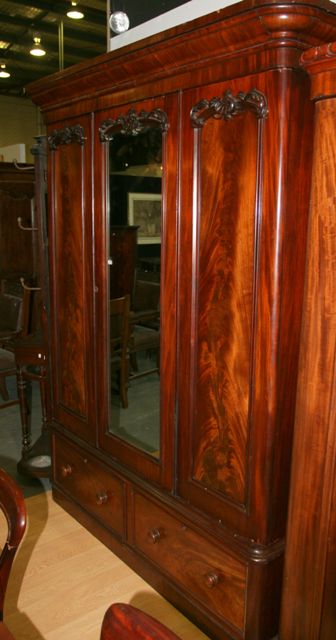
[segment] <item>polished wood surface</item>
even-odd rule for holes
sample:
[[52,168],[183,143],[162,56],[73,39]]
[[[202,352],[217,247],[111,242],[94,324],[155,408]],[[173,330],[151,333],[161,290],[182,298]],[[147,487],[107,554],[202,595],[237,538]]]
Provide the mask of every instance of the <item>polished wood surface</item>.
[[[93,412],[94,398],[94,384],[89,364],[93,359],[92,314],[92,212],[91,178],[90,121],[89,117],[82,117],[80,126],[76,123],[75,128],[60,128],[51,138],[54,151],[50,158],[49,184],[50,200],[50,234],[53,239],[50,268],[53,303],[51,317],[52,353],[58,364],[55,391],[55,417],[75,433],[84,437],[88,440],[94,440],[94,416]],[[67,136],[68,129],[73,137],[70,145]],[[83,144],[84,131],[87,144]]]
[[[240,3],[38,82],[28,87],[28,93],[41,108],[48,128],[51,164],[53,320],[54,414],[54,498],[216,639],[270,640],[277,632],[279,613],[298,369],[312,158],[313,106],[309,98],[309,77],[298,61],[303,50],[336,38],[336,9],[332,3],[312,0],[284,3],[250,0]],[[161,437],[158,457],[143,452],[109,432],[108,335],[108,246],[106,235],[109,216],[106,125],[112,121],[133,131],[132,123],[141,124],[144,115],[163,113],[166,125],[162,132],[163,149],[160,337]],[[81,491],[95,483],[85,477],[84,460],[91,460],[97,478],[120,478],[123,490],[117,494],[115,522],[124,517],[122,529],[106,523]],[[67,482],[58,474],[63,445],[68,457],[74,449],[79,480]],[[152,530],[174,531],[150,547],[145,540],[142,526],[149,520]],[[190,557],[191,573],[183,569],[184,557]],[[204,589],[209,573],[210,593]]]
[[116,603],[107,610],[104,617],[101,633],[100,640],[150,640],[154,638],[157,640],[179,640],[177,636],[170,631],[158,621],[136,608],[129,605]]
[[312,97],[316,100],[314,158],[308,242],[309,247],[305,291],[293,459],[281,623],[281,638],[295,640],[330,640],[335,636],[336,618],[334,602],[335,592],[336,559],[335,555],[336,521],[335,501],[336,491],[335,461],[336,457],[335,404],[336,395],[334,374],[336,350],[336,297],[335,274],[336,247],[335,238],[336,132],[336,109],[334,96],[336,85],[336,49],[334,45],[327,48],[315,49],[304,54],[303,61],[309,73],[318,74],[318,84],[313,77]]
[[21,488],[17,484],[4,470],[0,468],[0,514],[5,516],[5,520],[0,521],[5,533],[1,535],[0,541],[1,545],[0,566],[0,621],[3,621],[4,606],[8,582],[12,568],[13,562],[24,534],[26,527],[26,509],[24,499]]
[[207,640],[206,636],[165,600],[116,556],[54,502],[51,497],[51,492],[43,492],[26,500],[28,515],[27,531],[16,558],[8,585],[5,607],[5,618],[12,634],[18,640],[61,640],[65,638],[69,640],[98,640],[105,611],[113,602],[129,603],[158,619],[183,640]]

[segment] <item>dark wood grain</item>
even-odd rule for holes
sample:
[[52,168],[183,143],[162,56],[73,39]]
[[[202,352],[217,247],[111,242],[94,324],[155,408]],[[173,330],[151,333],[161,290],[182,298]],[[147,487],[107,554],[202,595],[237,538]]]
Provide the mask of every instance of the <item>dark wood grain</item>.
[[197,287],[194,302],[195,331],[197,338],[197,358],[194,364],[195,391],[193,423],[194,455],[192,475],[195,481],[244,505],[247,498],[247,441],[249,429],[249,417],[250,383],[253,370],[251,345],[254,310],[254,262],[259,249],[254,240],[258,234],[256,212],[258,162],[259,158],[258,123],[254,116],[242,114],[235,119],[227,121],[211,119],[199,132],[198,149],[199,165],[194,167],[194,175],[199,175],[198,200],[196,243],[194,247],[197,271],[193,277]]
[[83,433],[90,439],[88,421],[94,399],[94,387],[92,374],[87,364],[92,358],[93,341],[90,339],[92,316],[89,312],[88,300],[92,300],[92,248],[91,191],[89,175],[90,165],[90,123],[86,120],[83,129],[86,139],[84,145],[74,137],[68,141],[62,134],[68,127],[61,127],[51,132],[59,142],[51,152],[50,165],[51,232],[55,239],[52,249],[52,323],[54,347],[53,353],[59,364],[56,372],[55,401],[60,420],[65,420],[66,424],[76,432]]
[[36,266],[33,249],[36,238],[36,232],[26,232],[18,227],[17,217],[21,217],[23,226],[32,227],[32,212],[34,193],[34,184],[35,176],[33,167],[25,166],[22,172],[11,163],[0,163],[0,277],[15,275],[19,282],[19,275],[24,276],[28,279],[36,275]]
[[[313,172],[308,243],[309,248],[306,278],[295,430],[287,543],[282,608],[281,637],[329,640],[334,636],[336,621],[334,601],[335,593],[335,541],[336,533],[335,502],[335,468],[336,446],[335,417],[335,389],[336,321],[335,313],[336,301],[335,270],[336,251],[335,236],[336,128],[336,112],[334,96],[336,85],[336,58],[324,51],[319,58],[319,90],[323,88],[324,97],[316,105],[316,117]],[[308,70],[315,73],[314,56],[307,55],[304,60]],[[325,54],[326,85],[323,87],[323,60]],[[333,76],[333,90],[330,96],[330,88],[331,72]]]
[[198,534],[183,520],[179,520],[137,493],[134,498],[135,503],[134,516],[136,522],[134,543],[136,548],[146,555],[149,559],[181,585],[206,608],[219,617],[224,599],[228,604],[227,622],[235,629],[243,631],[245,621],[245,593],[247,577],[247,568],[245,564],[235,557],[208,543],[206,539]]
[[[216,639],[270,640],[277,633],[286,526],[298,370],[312,158],[313,107],[309,98],[309,77],[299,63],[301,52],[336,38],[336,6],[311,0],[285,3],[248,0],[65,71],[30,86],[27,93],[40,105],[49,130],[74,126],[72,139],[52,152],[51,203],[51,253],[53,269],[53,358],[55,389],[53,430],[55,467],[75,445],[78,465],[87,457],[97,482],[110,476],[124,483],[118,495],[116,521],[102,518],[82,492],[96,486],[94,478],[85,479],[84,466],[76,483],[54,478],[54,494],[66,508]],[[109,432],[107,251],[108,199],[107,195],[108,161],[106,144],[100,130],[104,122],[124,119],[131,110],[137,114],[162,109],[167,117],[163,154],[160,384],[161,388],[161,445],[158,459],[137,449]],[[149,524],[155,540],[161,519],[172,534],[162,544],[150,546],[144,536]],[[263,95],[267,110],[262,114],[243,97],[257,95]],[[236,102],[228,120],[222,119],[225,96],[233,96]],[[196,573],[208,566],[209,593],[198,584]],[[325,578],[332,582],[332,565]],[[218,571],[222,580],[217,595]],[[123,538],[120,517],[124,519]]]

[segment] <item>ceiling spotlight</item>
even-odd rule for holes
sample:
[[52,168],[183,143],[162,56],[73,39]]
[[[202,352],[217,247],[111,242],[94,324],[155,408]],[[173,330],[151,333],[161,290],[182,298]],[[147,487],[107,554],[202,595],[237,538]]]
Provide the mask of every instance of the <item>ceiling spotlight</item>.
[[30,54],[37,57],[41,57],[45,55],[46,53],[41,44],[41,38],[37,36],[34,36],[32,49],[30,50]]
[[67,16],[72,19],[80,19],[84,18],[84,14],[77,8],[78,6],[78,2],[74,1],[71,1],[71,9],[67,12]]
[[112,31],[117,34],[123,33],[129,29],[130,23],[128,16],[125,12],[121,11],[116,11],[111,14],[109,21],[109,24]]
[[0,78],[6,78],[10,77],[10,73],[6,70],[6,64],[2,62],[0,64]]

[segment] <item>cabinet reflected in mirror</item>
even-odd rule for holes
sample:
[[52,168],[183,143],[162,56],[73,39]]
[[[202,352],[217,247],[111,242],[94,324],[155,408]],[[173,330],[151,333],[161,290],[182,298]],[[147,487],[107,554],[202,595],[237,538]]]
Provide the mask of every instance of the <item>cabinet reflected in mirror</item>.
[[161,250],[161,202],[163,133],[168,125],[165,113],[158,109],[150,113],[130,111],[127,115],[104,123],[100,130],[101,140],[108,141],[108,158],[109,178],[108,193],[109,281],[108,285],[109,299],[109,391],[109,430],[111,434],[158,458],[160,457],[160,284]]

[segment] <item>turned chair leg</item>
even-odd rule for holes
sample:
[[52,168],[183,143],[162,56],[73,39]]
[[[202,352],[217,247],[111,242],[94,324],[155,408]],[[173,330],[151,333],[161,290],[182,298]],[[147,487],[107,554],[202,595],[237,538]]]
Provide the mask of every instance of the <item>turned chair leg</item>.
[[19,401],[21,419],[22,431],[22,457],[26,458],[30,450],[31,446],[30,416],[29,408],[27,398],[27,384],[21,367],[17,367],[17,389]]

